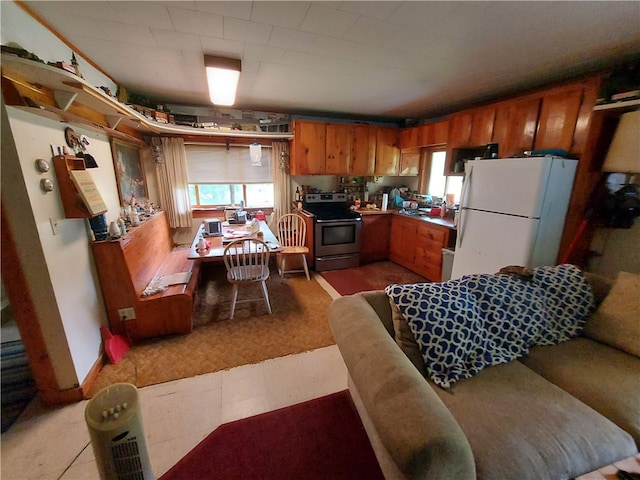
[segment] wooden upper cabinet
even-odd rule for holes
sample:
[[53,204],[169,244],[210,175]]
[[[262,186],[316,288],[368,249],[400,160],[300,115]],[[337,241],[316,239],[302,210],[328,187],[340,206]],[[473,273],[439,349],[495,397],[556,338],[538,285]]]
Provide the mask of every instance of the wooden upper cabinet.
[[399,136],[399,146],[401,150],[406,149],[414,148],[420,146],[419,139],[420,131],[424,126],[416,127],[413,127],[401,129]]
[[324,174],[325,170],[325,123],[294,120],[293,123],[294,139],[292,143],[292,153],[290,167],[290,175],[299,175]]
[[538,97],[519,100],[503,102],[497,106],[493,132],[492,142],[499,143],[499,157],[505,158],[516,156],[522,156],[523,151],[532,150],[535,136],[541,99]]
[[474,110],[472,113],[472,121],[469,139],[469,146],[475,146],[485,145],[491,142],[493,132],[496,110],[494,106]]
[[443,120],[438,122],[435,122],[429,125],[430,129],[429,143],[426,145],[442,145],[448,143],[449,127],[449,120]]
[[330,175],[340,175],[350,173],[349,168],[351,162],[352,146],[352,125],[345,123],[327,123],[325,133],[326,137],[325,150],[326,156],[324,173]]
[[376,127],[365,125],[356,125],[351,125],[351,147],[350,164],[348,170],[349,175],[360,176],[369,176],[373,175],[375,171],[376,149]]
[[472,124],[472,118],[473,116],[471,111],[464,111],[451,116],[449,121],[448,140],[448,146],[452,148],[470,145],[470,140]]
[[535,150],[558,149],[572,152],[574,133],[583,95],[583,85],[573,85],[570,87],[557,89],[543,95],[537,132],[534,144]]
[[420,148],[414,148],[412,149],[406,149],[401,151],[399,171],[398,176],[417,176],[419,173],[421,153],[420,152]]
[[399,142],[399,129],[395,127],[378,127],[376,131],[376,150],[375,175],[388,176],[397,176],[399,168],[400,149],[398,144]]

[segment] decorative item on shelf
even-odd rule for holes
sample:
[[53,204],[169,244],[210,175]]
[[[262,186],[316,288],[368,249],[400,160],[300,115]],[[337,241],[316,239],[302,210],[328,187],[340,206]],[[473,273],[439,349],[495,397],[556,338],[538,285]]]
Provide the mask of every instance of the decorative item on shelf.
[[79,64],[76,57],[74,52],[72,52],[71,65],[72,65],[74,69],[74,73],[81,78],[84,78],[82,74],[80,73]]
[[92,217],[89,220],[90,226],[96,241],[105,240],[109,235],[107,222],[105,213]]
[[121,231],[116,221],[112,221],[111,223],[110,221],[108,232],[110,237],[115,238],[117,238],[121,236]]

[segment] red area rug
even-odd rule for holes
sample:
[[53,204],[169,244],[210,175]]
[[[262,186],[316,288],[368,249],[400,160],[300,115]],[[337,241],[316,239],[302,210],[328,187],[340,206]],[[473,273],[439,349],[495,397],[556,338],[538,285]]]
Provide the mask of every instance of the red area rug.
[[204,479],[227,480],[352,480],[356,479],[385,480],[348,390],[327,396],[220,426],[162,476],[160,480],[185,480]]
[[377,262],[353,268],[320,272],[320,275],[342,296],[350,295],[364,291],[382,290],[388,285],[394,283],[399,283],[403,284],[428,282],[428,280],[391,261],[385,261],[381,262]]

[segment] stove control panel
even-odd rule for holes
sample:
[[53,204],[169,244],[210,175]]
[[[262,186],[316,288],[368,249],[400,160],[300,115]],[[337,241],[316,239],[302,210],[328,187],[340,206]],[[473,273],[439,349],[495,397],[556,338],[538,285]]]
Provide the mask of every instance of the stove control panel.
[[330,192],[328,193],[323,193],[305,194],[304,199],[305,204],[332,203],[346,203],[347,199],[347,194],[343,193],[334,193]]

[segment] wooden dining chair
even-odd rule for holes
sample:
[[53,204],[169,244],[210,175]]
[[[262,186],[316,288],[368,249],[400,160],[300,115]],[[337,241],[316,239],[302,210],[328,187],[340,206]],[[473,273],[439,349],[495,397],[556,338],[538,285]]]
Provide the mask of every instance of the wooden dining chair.
[[[304,271],[308,280],[310,279],[306,257],[310,250],[306,245],[306,224],[304,219],[298,214],[292,213],[280,217],[277,224],[277,235],[278,241],[282,249],[277,253],[278,269],[282,282],[286,273],[300,272]],[[298,257],[302,263],[303,269],[298,269],[286,270],[287,257]]]
[[223,253],[223,258],[227,271],[227,279],[233,286],[231,312],[231,320],[234,317],[235,309],[237,303],[249,302],[259,300],[259,298],[253,298],[237,301],[239,286],[249,284],[260,283],[264,300],[269,314],[273,313],[271,309],[266,281],[269,277],[269,259],[270,253],[269,246],[260,240],[253,238],[247,238],[234,241],[226,246]]

